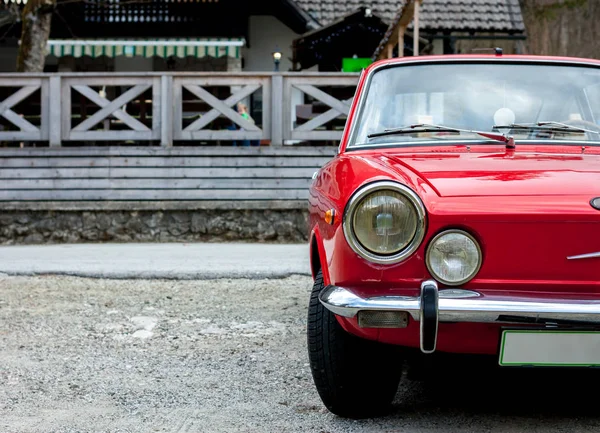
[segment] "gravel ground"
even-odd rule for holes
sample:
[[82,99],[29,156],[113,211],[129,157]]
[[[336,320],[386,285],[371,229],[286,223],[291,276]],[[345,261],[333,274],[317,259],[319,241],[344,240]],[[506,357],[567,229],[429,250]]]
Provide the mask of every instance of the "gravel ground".
[[110,280],[57,276],[17,277],[0,275],[0,432],[413,432],[596,432],[600,430],[600,412],[596,403],[598,373],[579,376],[550,373],[534,374],[501,373],[449,365],[438,365],[439,379],[426,382],[403,381],[391,415],[379,419],[355,421],[335,417],[324,409],[312,384],[305,347],[306,305],[311,284],[309,277],[294,276],[283,279],[178,281],[174,280]]

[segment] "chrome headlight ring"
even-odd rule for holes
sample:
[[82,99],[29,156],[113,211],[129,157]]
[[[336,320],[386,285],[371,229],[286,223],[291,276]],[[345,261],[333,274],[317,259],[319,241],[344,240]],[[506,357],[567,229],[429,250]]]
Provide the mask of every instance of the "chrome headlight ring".
[[[345,209],[342,226],[346,240],[352,249],[361,257],[371,262],[381,264],[396,264],[402,262],[414,253],[421,245],[425,236],[426,228],[426,210],[420,198],[413,190],[402,184],[392,181],[377,181],[368,184],[356,191],[348,202]],[[353,216],[358,204],[366,197],[372,193],[386,190],[390,190],[400,194],[409,201],[416,213],[417,220],[417,224],[415,232],[410,242],[400,251],[394,254],[388,255],[375,254],[364,247],[358,240],[353,227]]]
[[[458,229],[448,229],[440,232],[432,238],[426,250],[426,258],[425,262],[428,270],[434,279],[447,286],[457,286],[465,284],[474,278],[478,274],[483,262],[483,258],[481,246],[475,237],[466,231]],[[477,263],[471,270],[468,275],[463,278],[451,281],[444,278],[440,275],[437,274],[433,268],[431,261],[432,248],[436,245],[436,242],[446,235],[452,235],[452,234],[461,236],[470,241],[475,248],[476,252]]]

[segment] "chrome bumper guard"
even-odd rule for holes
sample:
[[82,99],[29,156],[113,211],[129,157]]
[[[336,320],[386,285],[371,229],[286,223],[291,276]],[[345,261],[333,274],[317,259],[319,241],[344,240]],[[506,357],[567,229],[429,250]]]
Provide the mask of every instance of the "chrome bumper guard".
[[594,325],[600,325],[600,301],[590,300],[511,298],[496,296],[485,296],[475,291],[460,289],[445,289],[439,290],[436,281],[428,280],[421,284],[421,296],[416,297],[404,296],[390,296],[367,298],[360,298],[347,289],[335,286],[327,286],[319,295],[320,302],[334,314],[350,318],[355,317],[359,311],[393,311],[406,312],[415,320],[420,322],[421,350],[427,354],[435,350],[438,322],[512,323],[539,323],[543,324],[558,323],[566,323]]

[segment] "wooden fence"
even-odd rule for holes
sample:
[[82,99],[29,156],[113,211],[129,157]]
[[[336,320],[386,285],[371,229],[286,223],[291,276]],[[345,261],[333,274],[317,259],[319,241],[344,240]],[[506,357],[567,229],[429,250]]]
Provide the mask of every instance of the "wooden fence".
[[[21,142],[30,141],[46,143],[53,147],[75,142],[132,142],[138,145],[159,144],[164,147],[202,141],[229,140],[257,140],[280,146],[290,140],[340,140],[358,78],[358,74],[326,73],[171,73],[126,73],[70,73],[66,74],[0,74],[0,142]],[[252,101],[251,112],[260,114],[258,121],[252,122],[241,116],[234,108],[239,101]]]
[[0,149],[0,209],[50,209],[63,210],[152,209],[235,208],[240,209],[263,208],[305,208],[312,175],[335,154],[335,147],[281,147],[237,148],[223,147],[105,147]]

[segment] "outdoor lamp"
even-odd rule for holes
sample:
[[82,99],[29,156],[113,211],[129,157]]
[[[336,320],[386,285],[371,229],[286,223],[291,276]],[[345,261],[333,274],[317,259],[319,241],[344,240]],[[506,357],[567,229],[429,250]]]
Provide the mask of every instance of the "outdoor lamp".
[[276,47],[276,49],[272,54],[274,62],[275,67],[275,71],[279,71],[279,65],[282,55],[282,53]]

